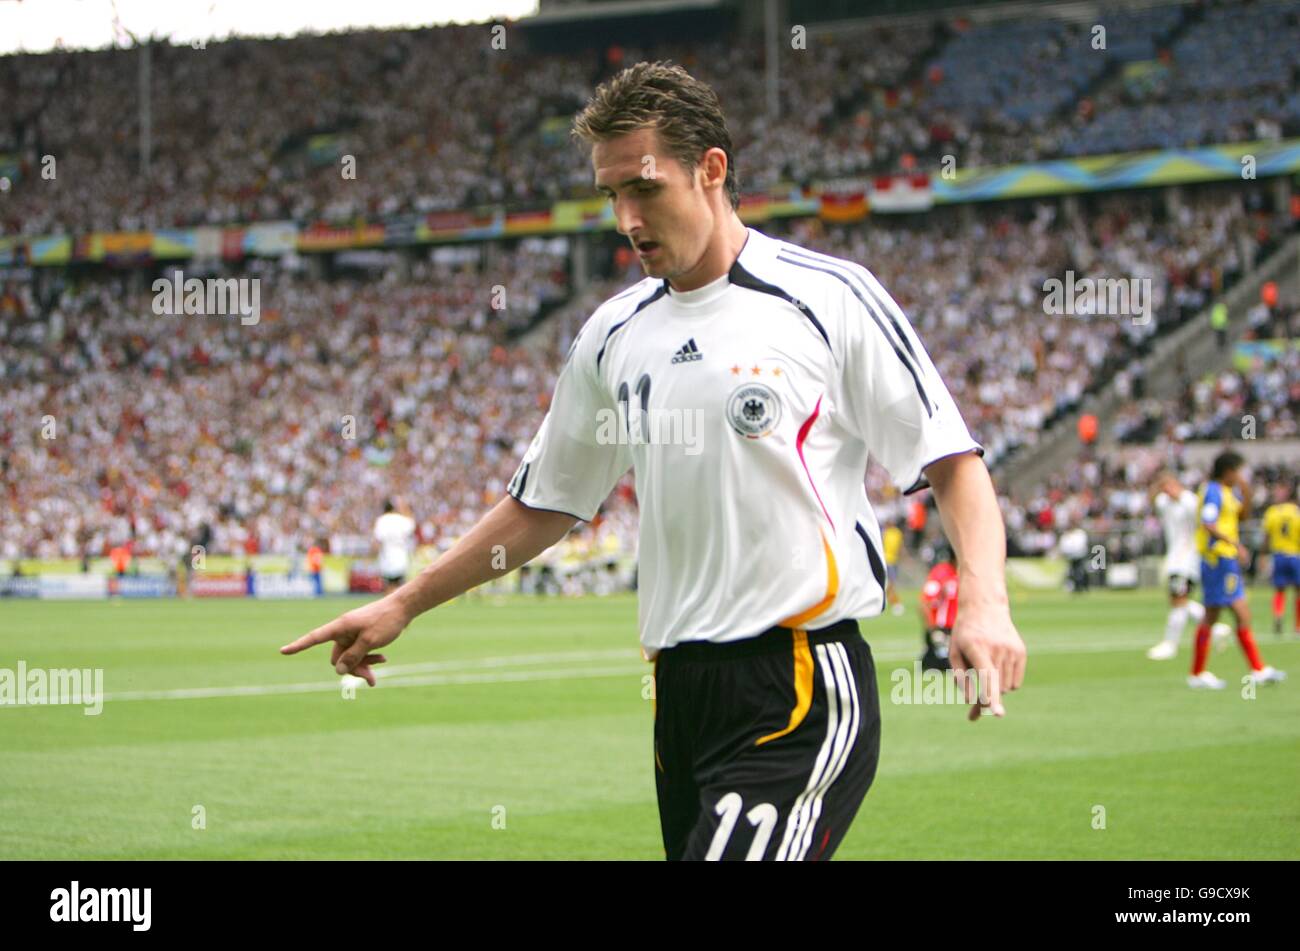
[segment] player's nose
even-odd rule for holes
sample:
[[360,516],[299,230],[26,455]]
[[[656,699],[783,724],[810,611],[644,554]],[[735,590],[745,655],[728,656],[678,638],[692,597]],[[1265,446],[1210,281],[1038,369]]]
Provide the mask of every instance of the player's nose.
[[626,201],[615,211],[618,233],[631,238],[643,227],[639,214]]

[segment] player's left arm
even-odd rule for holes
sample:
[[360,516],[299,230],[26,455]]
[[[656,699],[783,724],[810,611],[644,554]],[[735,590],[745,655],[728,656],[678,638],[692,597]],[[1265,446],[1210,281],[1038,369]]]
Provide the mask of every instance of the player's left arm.
[[[958,556],[959,607],[950,648],[950,662],[972,705],[971,720],[978,719],[983,707],[1003,717],[1002,691],[1019,688],[1025,672],[1025,645],[1011,620],[1005,584],[1005,529],[989,473],[981,458],[984,449],[973,438],[939,372],[901,308],[868,271],[855,269],[857,278],[832,310],[843,368],[839,412],[846,427],[866,443],[870,455],[888,471],[897,489],[906,494],[930,487],[935,493],[945,531]],[[979,694],[965,671],[979,671]]]
[[[1025,646],[1011,618],[1005,580],[1006,535],[993,484],[983,460],[970,451],[944,457],[929,464],[924,471],[934,493],[945,534],[957,554],[960,601],[950,647],[950,658],[955,672],[965,684],[968,700],[973,704],[969,718],[976,720],[985,706],[996,716],[1006,715],[1000,694],[1020,688],[1023,681],[1027,659]],[[963,673],[971,668],[979,673],[979,698],[974,697],[975,687]]]

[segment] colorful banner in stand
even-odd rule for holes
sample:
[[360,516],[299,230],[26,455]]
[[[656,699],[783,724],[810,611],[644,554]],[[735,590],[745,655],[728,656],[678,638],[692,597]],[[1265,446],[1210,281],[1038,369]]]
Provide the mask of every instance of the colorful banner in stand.
[[1233,355],[1233,368],[1244,373],[1252,373],[1267,369],[1290,353],[1300,353],[1300,338],[1292,339],[1273,338],[1244,341],[1240,341],[1235,344]]
[[[744,221],[752,224],[783,217],[818,216],[829,222],[855,222],[872,213],[918,213],[935,205],[1037,197],[1071,193],[1284,175],[1300,172],[1300,138],[1286,140],[1100,156],[1008,166],[954,170],[951,174],[915,174],[821,184],[806,190],[788,185],[742,196],[739,211]],[[453,242],[469,242],[530,235],[555,235],[614,229],[613,209],[601,198],[555,202],[547,208],[513,211],[495,208],[399,216],[387,221],[300,225],[289,220],[236,226],[165,229],[154,232],[92,233],[74,236],[0,237],[0,267],[55,266],[81,262],[128,264],[199,257],[236,260],[246,257]]]
[[958,168],[950,179],[937,175],[933,183],[935,203],[942,204],[1010,199],[1129,188],[1154,187],[1218,180],[1269,177],[1300,172],[1300,138],[1272,142],[1255,142],[1177,150],[1142,152],[966,170]]

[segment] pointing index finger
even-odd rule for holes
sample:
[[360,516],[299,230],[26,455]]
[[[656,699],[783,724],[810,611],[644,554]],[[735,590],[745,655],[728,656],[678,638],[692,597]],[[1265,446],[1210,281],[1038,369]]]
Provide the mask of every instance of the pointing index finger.
[[310,647],[330,641],[340,634],[345,628],[341,617],[336,619],[298,638],[289,644],[280,647],[281,654],[286,655],[294,654]]

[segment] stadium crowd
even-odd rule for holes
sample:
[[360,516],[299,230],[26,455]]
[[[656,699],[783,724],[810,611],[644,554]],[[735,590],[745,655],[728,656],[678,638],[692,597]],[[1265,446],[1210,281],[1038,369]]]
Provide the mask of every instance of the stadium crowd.
[[1280,353],[1278,358],[1248,370],[1230,369],[1186,382],[1183,391],[1176,398],[1164,400],[1148,398],[1131,403],[1118,414],[1113,426],[1114,435],[1121,443],[1140,443],[1155,440],[1192,440],[1253,438],[1266,439],[1293,439],[1300,436],[1300,350],[1290,349]]
[[[404,497],[415,511],[422,541],[441,545],[465,531],[502,493],[539,422],[573,335],[598,303],[641,277],[639,268],[610,235],[609,274],[575,295],[568,290],[564,241],[443,248],[420,257],[394,254],[376,275],[334,265],[329,277],[304,262],[251,261],[240,276],[261,281],[262,319],[251,327],[234,317],[158,316],[142,271],[77,281],[65,274],[40,286],[14,281],[0,298],[0,442],[4,495],[0,502],[0,557],[72,557],[132,541],[141,554],[186,552],[199,524],[211,526],[213,552],[292,552],[324,539],[335,552],[365,551],[371,523],[387,495]],[[1220,287],[1260,232],[1254,211],[1211,188],[1190,192],[1175,212],[1155,197],[1095,198],[1070,217],[1058,201],[830,226],[808,219],[764,226],[770,233],[867,264],[908,313],[992,464],[1039,432],[1181,317],[1170,287]],[[1045,314],[1044,281],[1066,270],[1151,277],[1156,307],[1150,324],[1119,316]],[[629,550],[635,547],[635,496],[628,474],[607,507]],[[887,521],[903,512],[882,471],[873,468],[867,486]],[[555,310],[523,344],[511,338],[545,307]],[[506,308],[493,309],[501,290]]]
[[[774,122],[765,113],[763,41],[740,37],[540,54],[508,31],[506,49],[494,48],[486,26],[460,26],[263,40],[233,39],[198,48],[157,43],[152,46],[150,174],[141,173],[138,49],[0,56],[0,94],[7,122],[0,126],[0,157],[15,156],[21,172],[0,195],[0,234],[42,235],[291,219],[302,222],[442,211],[502,203],[524,206],[591,194],[590,166],[568,137],[565,119],[618,67],[643,58],[673,58],[716,86],[730,117],[742,187],[752,189],[934,167],[948,154],[963,168],[1054,157],[1269,138],[1300,132],[1300,93],[1293,53],[1300,44],[1300,0],[1257,5],[1235,1],[1099,11],[1096,24],[1043,17],[975,24],[957,18],[859,26],[815,33],[781,56],[780,118]],[[1096,26],[1106,27],[1105,49],[1095,47]],[[45,177],[45,155],[55,158],[54,177]],[[450,95],[474,108],[446,108]],[[350,156],[356,175],[343,174]]]

